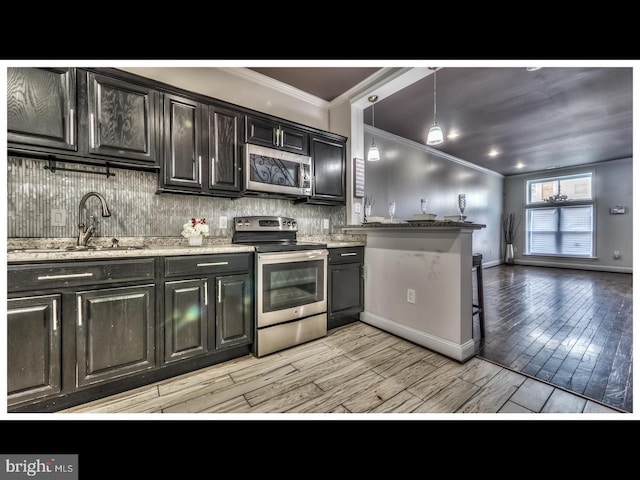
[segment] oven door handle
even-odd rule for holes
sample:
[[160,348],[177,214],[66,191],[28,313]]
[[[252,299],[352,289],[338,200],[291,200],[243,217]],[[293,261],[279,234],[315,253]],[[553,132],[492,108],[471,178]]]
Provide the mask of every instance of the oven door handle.
[[310,250],[292,251],[280,252],[258,253],[258,261],[263,264],[281,263],[284,261],[288,262],[303,261],[327,258],[328,256],[328,250],[324,249],[317,250]]

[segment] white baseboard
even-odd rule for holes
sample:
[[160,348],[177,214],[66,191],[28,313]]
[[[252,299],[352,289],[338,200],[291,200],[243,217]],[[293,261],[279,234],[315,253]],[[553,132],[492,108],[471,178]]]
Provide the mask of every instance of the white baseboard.
[[551,261],[539,260],[515,259],[513,263],[519,265],[549,267],[555,268],[574,269],[609,272],[616,273],[626,273],[630,274],[634,272],[632,267],[621,267],[597,265],[575,264],[575,263]]
[[476,343],[473,339],[460,345],[450,341],[404,325],[397,322],[370,312],[365,311],[360,313],[360,320],[366,323],[403,338],[448,357],[460,362],[464,362],[475,356],[477,352],[477,347]]

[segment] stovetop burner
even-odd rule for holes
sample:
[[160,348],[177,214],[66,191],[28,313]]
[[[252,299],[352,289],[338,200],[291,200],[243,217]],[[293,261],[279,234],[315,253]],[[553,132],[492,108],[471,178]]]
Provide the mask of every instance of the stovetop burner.
[[297,221],[293,218],[273,216],[249,216],[234,218],[234,231],[232,239],[232,243],[237,244],[252,245],[258,253],[315,249],[328,247],[325,243],[307,242],[301,242],[297,241]]

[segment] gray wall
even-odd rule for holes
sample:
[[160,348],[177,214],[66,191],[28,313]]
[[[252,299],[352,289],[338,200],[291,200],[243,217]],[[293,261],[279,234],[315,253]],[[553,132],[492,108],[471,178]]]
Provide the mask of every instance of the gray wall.
[[[633,259],[633,198],[632,194],[633,182],[632,158],[624,159],[593,164],[581,167],[558,169],[530,174],[505,177],[505,212],[512,212],[522,216],[521,226],[515,242],[515,263],[546,266],[622,272],[632,273]],[[595,221],[596,231],[595,243],[597,260],[529,256],[523,255],[524,247],[524,216],[526,180],[592,171],[594,180],[596,205]],[[610,215],[609,208],[616,205],[626,206],[626,214]],[[615,250],[620,251],[620,259],[614,259],[612,255]]]
[[473,232],[473,252],[482,254],[485,265],[494,265],[501,262],[500,242],[501,236],[500,225],[503,201],[503,176],[425,147],[383,131],[366,127],[365,132],[365,154],[371,144],[372,132],[382,155],[379,162],[365,162],[365,194],[375,196],[375,204],[372,210],[372,216],[389,217],[387,205],[389,201],[396,201],[396,213],[394,217],[400,220],[412,219],[414,214],[420,213],[420,198],[426,197],[429,202],[429,211],[441,217],[460,213],[457,206],[458,193],[465,193],[467,198],[465,213],[467,220],[486,225],[486,228]]
[[[156,194],[158,179],[156,173],[112,168],[115,177],[108,178],[104,175],[60,171],[53,173],[43,168],[47,162],[40,160],[9,157],[7,175],[7,237],[12,238],[72,238],[77,236],[78,204],[83,195],[90,191],[97,191],[105,197],[112,213],[112,217],[102,218],[99,213],[99,201],[91,197],[87,203],[89,213],[95,213],[98,220],[97,237],[179,237],[183,224],[193,217],[206,218],[210,226],[210,236],[216,237],[232,237],[232,217],[247,215],[281,215],[298,219],[300,235],[315,235],[333,233],[335,225],[344,224],[346,220],[346,207],[340,206],[294,205],[291,201],[276,199],[254,198],[229,199],[177,194]],[[64,211],[65,226],[51,226],[51,209],[60,209]],[[58,162],[57,167],[65,166],[86,171],[105,171],[95,166],[66,164]],[[228,216],[228,229],[218,229],[219,217]],[[323,230],[322,221],[325,217],[330,220],[330,231]]]

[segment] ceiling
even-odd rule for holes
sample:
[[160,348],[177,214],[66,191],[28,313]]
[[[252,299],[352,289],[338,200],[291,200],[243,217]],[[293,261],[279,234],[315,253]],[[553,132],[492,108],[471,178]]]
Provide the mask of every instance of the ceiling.
[[[444,143],[430,147],[507,176],[517,174],[632,157],[633,67],[546,67],[531,71],[523,67],[447,67],[438,69],[436,75],[436,117],[445,135]],[[426,144],[426,135],[434,120],[434,76],[430,70],[429,75],[376,102],[374,116],[370,106],[364,110],[364,123],[420,144]],[[329,102],[378,72],[378,68],[281,67],[251,69]],[[446,138],[453,132],[458,132],[457,138]],[[494,156],[489,155],[492,150],[498,153]]]

